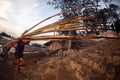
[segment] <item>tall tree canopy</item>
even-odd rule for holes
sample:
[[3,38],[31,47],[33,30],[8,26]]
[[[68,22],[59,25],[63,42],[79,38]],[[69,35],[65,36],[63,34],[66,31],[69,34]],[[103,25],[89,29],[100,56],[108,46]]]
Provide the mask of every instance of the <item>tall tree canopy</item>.
[[[48,3],[48,5],[54,5],[55,10],[56,9],[60,9],[62,11],[73,8],[76,8],[82,6],[93,6],[94,5],[92,0],[50,0]],[[64,18],[69,18],[75,16],[82,15],[83,13],[83,9],[78,9],[80,10],[75,10],[65,13],[62,14]],[[94,0],[97,2],[99,2],[99,0]],[[86,12],[87,12],[87,11],[86,10]]]
[[[85,8],[87,7],[78,10],[74,10],[69,12],[63,13],[62,16],[64,18],[69,18],[74,16],[83,15],[91,15],[95,18],[91,20],[84,20],[84,22],[101,22],[105,24],[101,27],[107,28],[105,29],[108,29],[113,28],[111,29],[116,30],[117,27],[116,27],[115,23],[118,19],[119,21],[120,15],[119,16],[120,12],[120,7],[117,5],[113,4],[109,4],[109,6],[107,6],[108,5],[107,2],[112,3],[112,0],[49,0],[48,3],[48,5],[53,5],[55,9],[60,9],[62,11],[69,9],[78,7],[83,6],[91,6],[93,7],[89,7]],[[106,7],[102,9],[103,8],[99,9],[101,8],[98,9],[98,6],[100,1],[103,1],[106,6]],[[91,25],[91,27],[100,27],[97,25]],[[117,33],[119,33],[118,30]],[[102,5],[103,5],[103,4],[99,4]],[[111,23],[108,23],[109,22]]]

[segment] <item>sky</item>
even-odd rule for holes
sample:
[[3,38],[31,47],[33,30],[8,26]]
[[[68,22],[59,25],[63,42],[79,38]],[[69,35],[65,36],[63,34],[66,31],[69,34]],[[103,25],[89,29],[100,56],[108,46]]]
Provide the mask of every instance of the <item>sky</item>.
[[[28,29],[40,21],[46,18],[59,12],[61,11],[59,10],[55,10],[52,6],[48,5],[47,6],[47,1],[49,0],[0,0],[0,32],[6,32],[14,37],[18,37],[27,29]],[[38,26],[36,29],[44,26],[45,25],[52,23],[58,20],[59,19],[59,15],[58,17],[51,19]],[[119,5],[120,5],[120,0],[112,0]],[[102,2],[101,4],[103,4]]]
[[[0,0],[0,32],[3,32],[4,31],[13,36],[16,37],[20,36],[26,29],[28,29],[40,21],[46,18],[59,12],[59,10],[55,10],[52,6],[48,5],[47,6],[47,1],[49,0]],[[44,23],[39,26],[38,27],[38,28],[51,23],[52,22],[54,22],[58,20],[58,18],[56,18],[51,20],[50,20]]]

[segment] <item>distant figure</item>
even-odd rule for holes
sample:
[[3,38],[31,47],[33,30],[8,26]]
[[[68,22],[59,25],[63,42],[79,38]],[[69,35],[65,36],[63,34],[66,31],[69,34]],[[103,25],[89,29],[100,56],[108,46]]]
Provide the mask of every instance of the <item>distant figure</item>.
[[15,63],[19,73],[20,69],[20,67],[25,65],[24,58],[23,60],[23,55],[25,44],[28,44],[30,42],[28,41],[24,41],[21,39],[19,39],[17,43],[16,49],[15,53],[16,61]]

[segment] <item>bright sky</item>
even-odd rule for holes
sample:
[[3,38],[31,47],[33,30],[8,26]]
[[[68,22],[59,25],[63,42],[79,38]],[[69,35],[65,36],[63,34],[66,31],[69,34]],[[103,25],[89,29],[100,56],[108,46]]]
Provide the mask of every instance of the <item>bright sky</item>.
[[[15,37],[17,37],[21,35],[26,29],[28,29],[34,25],[38,22],[50,16],[59,12],[59,10],[56,10],[52,7],[48,5],[47,6],[47,1],[49,0],[0,0],[0,32],[4,31],[10,34]],[[58,20],[58,16],[57,18],[53,18],[53,19],[43,23],[42,25],[38,26],[38,28],[48,24],[53,23],[53,22]],[[117,2],[119,6],[120,0],[114,0],[116,4]]]
[[[28,29],[34,25],[38,22],[50,16],[59,12],[58,10],[54,10],[54,8],[48,5],[47,6],[47,1],[49,0],[0,0],[0,32],[4,31],[12,35],[13,36],[17,37],[21,35],[26,29]],[[57,18],[50,20],[42,24],[45,25],[52,23],[50,22],[56,21],[59,19]],[[38,29],[40,27],[39,25]],[[42,25],[41,26],[42,28]]]

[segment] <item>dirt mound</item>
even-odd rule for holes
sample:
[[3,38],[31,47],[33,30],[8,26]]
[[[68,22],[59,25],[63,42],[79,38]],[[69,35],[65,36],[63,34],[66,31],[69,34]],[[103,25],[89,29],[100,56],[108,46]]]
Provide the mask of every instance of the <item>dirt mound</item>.
[[105,37],[117,37],[117,35],[114,31],[108,30],[105,32],[100,34],[100,36]]
[[[64,50],[60,50],[51,55],[45,55],[45,53],[33,54],[27,54],[25,55],[26,65],[22,70],[22,73],[16,73],[15,70],[11,69],[12,66],[14,69],[14,65],[10,64],[10,61],[14,61],[13,56],[12,54],[10,57],[9,62],[5,63],[7,64],[0,63],[0,66],[3,66],[3,67],[0,68],[2,72],[0,74],[1,78],[0,76],[0,80],[8,80],[5,76],[8,76],[10,80],[119,80],[120,78],[119,73],[120,75],[120,68],[119,70],[120,64],[120,41],[118,40],[112,40],[108,39],[108,40],[97,41],[89,40],[81,40],[78,44],[76,43],[75,42],[74,47],[76,44],[78,48],[79,46],[79,49]],[[2,65],[7,65],[8,69],[7,70],[8,73],[14,73],[9,76],[10,75],[8,74],[1,74],[2,73],[6,72],[5,67],[7,67]],[[9,70],[10,69],[12,70]]]

